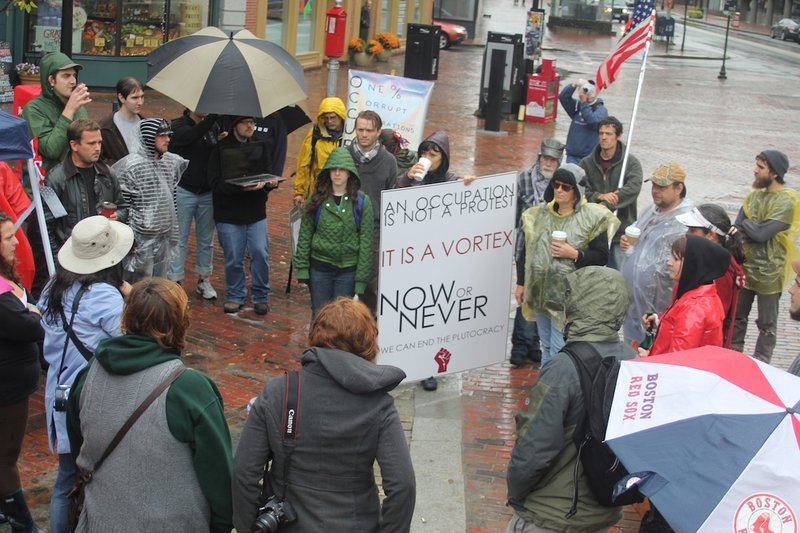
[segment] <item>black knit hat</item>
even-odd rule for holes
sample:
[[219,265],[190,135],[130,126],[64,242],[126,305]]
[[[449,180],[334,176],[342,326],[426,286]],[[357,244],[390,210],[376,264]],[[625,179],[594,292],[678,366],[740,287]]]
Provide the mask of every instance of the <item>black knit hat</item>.
[[789,167],[789,161],[787,156],[783,153],[777,150],[764,150],[759,155],[765,159],[771,171],[773,172],[782,180]]
[[[553,183],[557,181],[563,183],[573,186],[575,193],[575,206],[577,207],[581,200],[582,195],[579,180],[583,180],[585,176],[582,169],[576,165],[567,163],[558,168],[554,173],[544,193],[544,200],[549,203],[555,198]],[[580,172],[582,173],[577,176],[575,175]]]

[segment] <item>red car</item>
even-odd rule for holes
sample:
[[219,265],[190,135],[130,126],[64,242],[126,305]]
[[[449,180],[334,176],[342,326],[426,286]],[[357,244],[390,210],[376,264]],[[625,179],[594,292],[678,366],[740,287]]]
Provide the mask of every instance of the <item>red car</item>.
[[468,33],[465,27],[449,22],[433,20],[433,24],[441,27],[439,47],[441,49],[445,49],[449,48],[453,45],[459,44],[468,38]]

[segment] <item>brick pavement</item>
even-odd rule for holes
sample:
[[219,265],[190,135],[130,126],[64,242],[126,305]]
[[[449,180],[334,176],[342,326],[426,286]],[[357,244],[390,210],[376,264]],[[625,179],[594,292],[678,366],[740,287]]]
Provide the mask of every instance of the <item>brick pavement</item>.
[[[738,72],[724,86],[713,82],[715,66],[695,67],[674,71],[661,64],[651,72],[644,101],[649,104],[640,117],[635,151],[647,171],[666,158],[678,158],[688,169],[690,195],[697,200],[722,201],[734,206],[748,188],[753,146],[781,146],[771,126],[785,113],[784,103],[764,96],[764,82],[763,73]],[[244,417],[246,400],[258,393],[267,378],[296,367],[305,341],[310,313],[306,289],[293,284],[291,294],[284,293],[290,259],[287,225],[283,218],[291,203],[291,185],[287,183],[269,197],[271,254],[272,312],[259,318],[248,308],[237,316],[223,315],[220,303],[205,302],[195,295],[191,258],[187,263],[186,288],[191,294],[193,324],[185,357],[186,363],[207,373],[217,382],[225,400],[226,412],[236,442]],[[514,438],[514,418],[537,374],[534,369],[513,370],[503,363],[464,374],[461,400],[464,414],[462,441],[467,522],[469,532],[502,532],[510,514],[505,505],[504,471]],[[554,124],[503,122],[501,134],[486,134],[473,114],[477,104],[482,48],[463,46],[441,53],[440,74],[428,113],[429,131],[440,128],[450,131],[454,171],[468,174],[483,175],[530,166],[542,138],[555,135],[564,139],[569,122],[562,117]],[[33,397],[31,423],[20,465],[26,489],[33,498],[37,517],[44,519],[56,461],[48,452],[43,423],[41,395]],[[564,75],[590,75],[613,43],[614,39],[550,36],[547,55],[557,58]],[[637,67],[625,66],[622,78],[603,95],[608,105],[625,123],[633,92]],[[800,339],[800,327],[786,318],[782,320],[775,360],[778,366],[787,366]],[[720,130],[736,131],[739,115],[721,104],[734,101],[736,108],[754,110],[771,124],[748,123],[748,136],[721,136]],[[167,99],[148,92],[144,115],[175,117],[181,109]],[[398,388],[398,404],[409,435],[413,429],[413,404],[407,400],[418,392],[414,384]],[[324,92],[326,71],[308,71],[309,109],[315,109]],[[507,13],[512,3],[488,0],[484,4],[497,15],[491,21],[516,20]],[[97,94],[89,112],[97,119],[110,109],[111,94]],[[304,130],[290,136],[286,175],[292,170]],[[220,249],[216,247],[213,283],[218,290],[224,288]],[[402,71],[402,56],[396,56],[387,64],[375,64],[370,69]],[[628,512],[618,531],[636,531],[636,519]],[[799,147],[784,147],[792,162],[800,159]],[[789,184],[797,184],[797,167],[791,167]],[[339,94],[344,94],[345,68],[339,79]],[[486,26],[494,31],[522,31],[516,28]],[[640,198],[640,206],[650,201],[646,191]]]

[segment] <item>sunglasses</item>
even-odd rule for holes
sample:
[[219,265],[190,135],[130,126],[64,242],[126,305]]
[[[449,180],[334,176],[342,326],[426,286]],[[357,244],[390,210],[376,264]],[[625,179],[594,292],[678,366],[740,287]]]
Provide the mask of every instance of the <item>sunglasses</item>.
[[557,181],[553,181],[553,189],[556,190],[562,190],[565,192],[570,192],[574,190],[576,188],[572,185],[568,184]]

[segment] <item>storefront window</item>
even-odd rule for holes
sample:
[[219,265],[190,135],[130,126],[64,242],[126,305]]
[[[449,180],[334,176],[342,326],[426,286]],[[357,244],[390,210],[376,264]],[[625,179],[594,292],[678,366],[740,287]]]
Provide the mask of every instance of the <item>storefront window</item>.
[[285,14],[288,10],[287,4],[288,0],[269,0],[267,8],[266,34],[265,39],[281,46],[285,46],[284,31],[283,32]]
[[[144,56],[166,41],[196,32],[207,25],[209,8],[208,1],[154,0],[81,0],[74,5],[73,22],[75,30],[73,37],[73,53],[106,56]],[[27,50],[31,52],[59,51],[60,47],[61,2],[43,2],[29,17]]]
[[399,38],[405,36],[407,15],[407,0],[400,0],[399,3],[398,19],[397,26],[397,34]]
[[391,20],[391,13],[390,9],[389,0],[381,0],[381,7],[380,28],[380,32],[385,32],[389,31],[390,24]]
[[476,0],[436,0],[434,8],[434,18],[441,19],[467,20],[468,21],[472,20],[475,9]]
[[300,0],[297,35],[296,53],[314,51],[314,21],[315,17],[314,0]]

